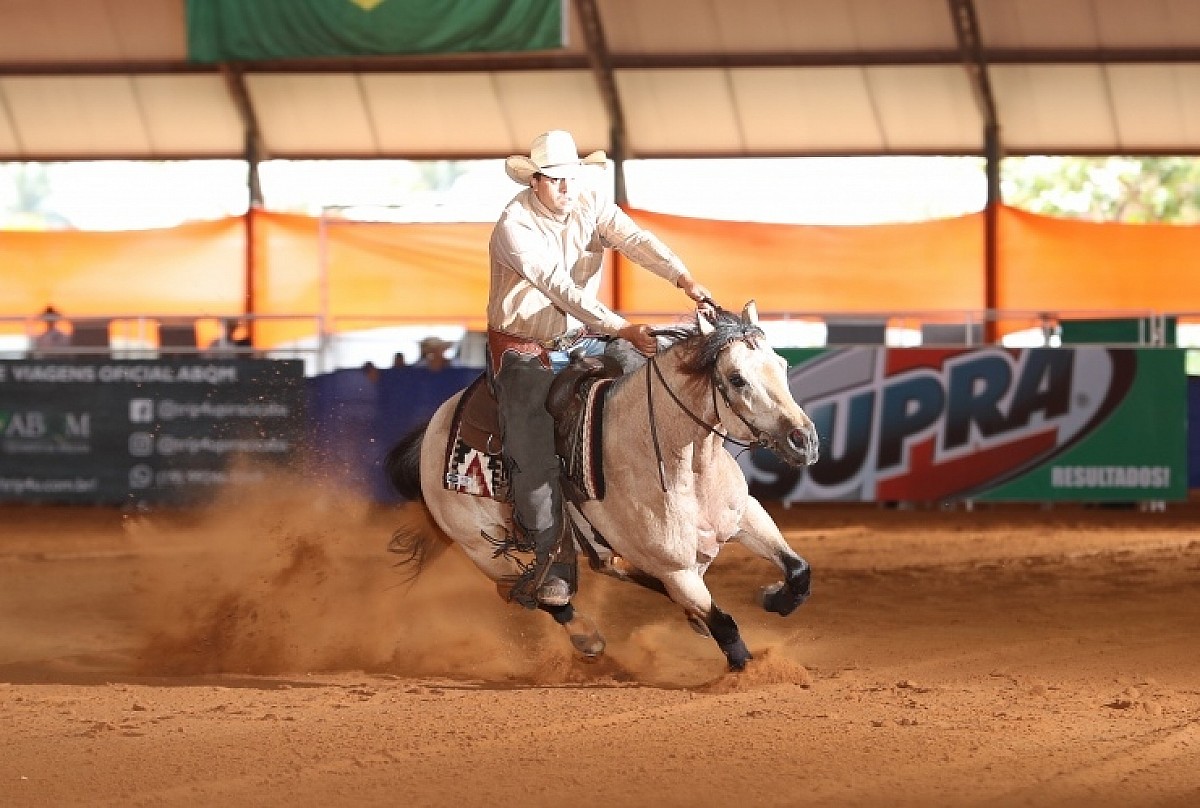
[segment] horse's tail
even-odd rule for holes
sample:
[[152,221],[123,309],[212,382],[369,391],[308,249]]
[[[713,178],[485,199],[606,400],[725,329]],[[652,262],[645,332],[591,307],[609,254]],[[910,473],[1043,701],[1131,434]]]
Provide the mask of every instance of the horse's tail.
[[420,467],[421,448],[428,424],[424,424],[410,432],[391,448],[385,457],[383,465],[385,472],[393,487],[401,496],[410,501],[424,501],[421,490]]
[[419,507],[410,507],[405,514],[405,524],[393,534],[387,550],[401,557],[397,566],[411,566],[410,580],[419,575],[426,563],[438,554],[447,544],[441,540],[441,533],[434,524],[425,505],[421,489],[420,468],[421,449],[428,425],[424,424],[404,436],[386,455],[383,464],[387,476],[395,490],[403,497]]
[[388,552],[400,556],[395,566],[408,568],[406,579],[411,582],[421,573],[426,565],[435,558],[449,545],[449,541],[434,524],[426,507],[422,503],[419,507],[410,506],[403,515],[405,523],[394,532],[387,547]]

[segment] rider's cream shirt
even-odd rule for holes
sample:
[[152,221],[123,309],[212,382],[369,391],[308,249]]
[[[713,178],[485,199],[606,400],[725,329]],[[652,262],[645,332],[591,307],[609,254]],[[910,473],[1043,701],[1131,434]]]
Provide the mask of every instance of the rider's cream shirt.
[[625,212],[592,190],[582,190],[578,205],[567,216],[556,216],[539,201],[531,187],[517,194],[506,207],[494,229],[490,243],[490,293],[488,309],[488,327],[517,336],[544,341],[558,338],[579,323],[603,334],[614,335],[628,322],[598,300],[604,249],[613,248],[655,274],[673,283],[687,270],[681,260],[656,237],[639,227]]

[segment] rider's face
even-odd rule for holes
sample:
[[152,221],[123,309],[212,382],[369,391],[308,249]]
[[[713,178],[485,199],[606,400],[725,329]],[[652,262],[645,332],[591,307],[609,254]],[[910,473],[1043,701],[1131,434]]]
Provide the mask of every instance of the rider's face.
[[572,178],[558,179],[535,173],[532,186],[539,201],[555,215],[564,215],[570,213],[576,205],[578,193],[577,180]]

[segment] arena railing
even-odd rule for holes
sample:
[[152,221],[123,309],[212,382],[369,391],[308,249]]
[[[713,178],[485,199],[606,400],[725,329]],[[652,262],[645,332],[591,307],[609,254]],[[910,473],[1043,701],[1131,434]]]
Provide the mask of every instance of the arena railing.
[[[401,355],[407,364],[417,360],[419,341],[432,335],[456,344],[451,353],[461,365],[483,366],[483,324],[480,318],[442,319],[386,316],[250,315],[113,314],[72,317],[66,311],[63,318],[72,332],[70,345],[39,351],[35,338],[46,327],[39,316],[0,316],[0,358],[15,359],[55,356],[104,356],[116,359],[151,359],[163,357],[230,358],[247,357],[301,359],[309,376],[368,363],[389,368]],[[1013,347],[1055,346],[1083,343],[1149,347],[1171,345],[1190,348],[1189,368],[1200,373],[1200,311],[1162,312],[1139,310],[928,310],[898,311],[760,311],[758,315],[772,345],[778,348],[866,345],[897,347],[986,345],[994,341]],[[680,322],[682,312],[640,312],[627,316],[661,325]],[[252,334],[252,347],[223,340],[229,325],[234,324],[233,340]]]

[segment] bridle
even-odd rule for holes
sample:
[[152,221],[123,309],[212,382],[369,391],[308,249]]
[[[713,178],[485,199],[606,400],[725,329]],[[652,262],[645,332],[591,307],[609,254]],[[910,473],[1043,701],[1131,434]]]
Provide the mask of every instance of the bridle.
[[[743,448],[770,446],[770,437],[762,430],[756,428],[734,408],[726,390],[717,375],[715,362],[711,371],[709,380],[714,409],[718,420],[716,425],[707,424],[689,408],[670,387],[659,366],[656,355],[649,358],[648,363],[654,373],[646,372],[646,385],[649,421],[652,441],[655,451],[659,474],[660,484],[664,493],[668,490],[662,453],[657,431],[655,409],[652,391],[653,377],[657,376],[660,384],[679,408],[695,423],[708,432]],[[724,401],[728,410],[737,416],[755,437],[753,441],[745,441],[733,437],[726,431],[719,430],[717,426],[722,425],[717,397],[718,391]]]

